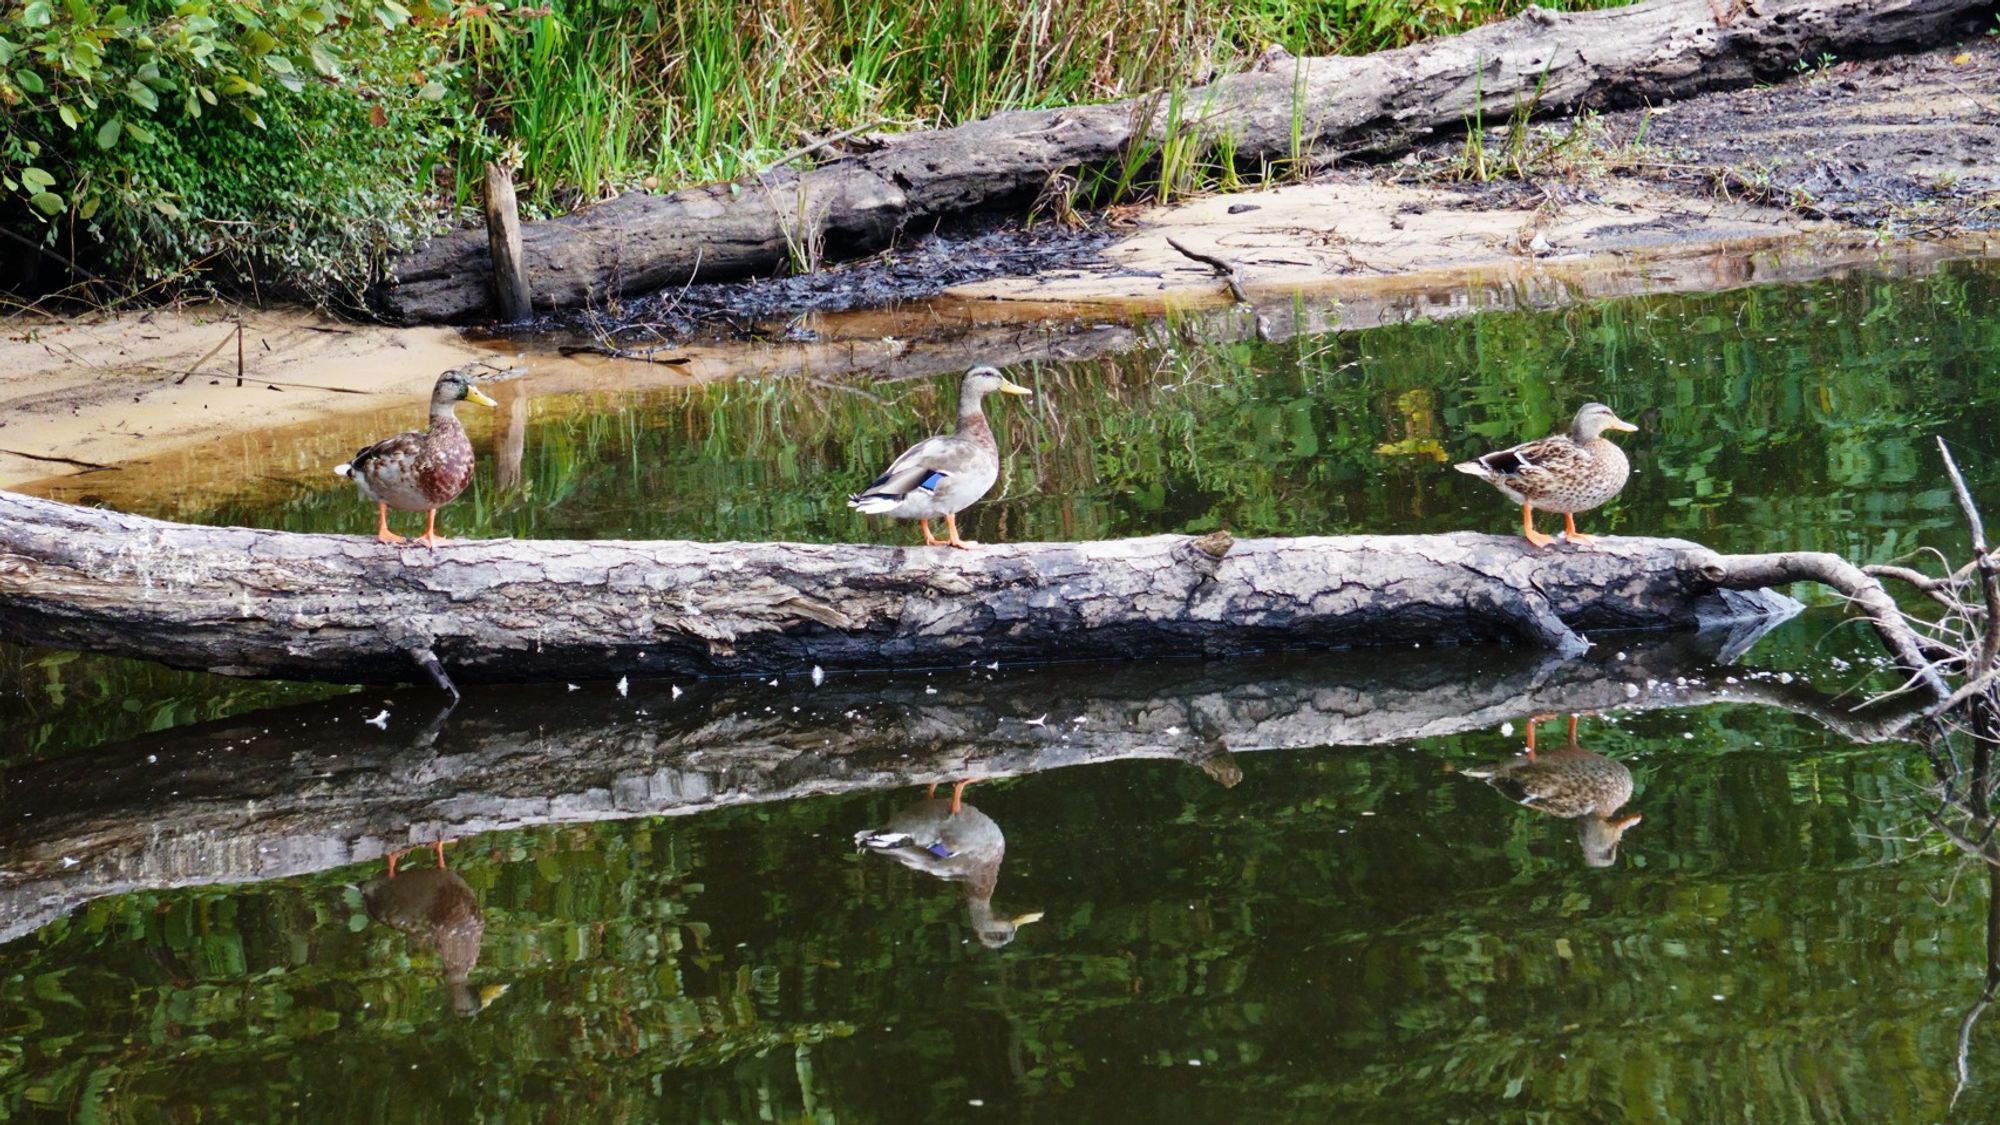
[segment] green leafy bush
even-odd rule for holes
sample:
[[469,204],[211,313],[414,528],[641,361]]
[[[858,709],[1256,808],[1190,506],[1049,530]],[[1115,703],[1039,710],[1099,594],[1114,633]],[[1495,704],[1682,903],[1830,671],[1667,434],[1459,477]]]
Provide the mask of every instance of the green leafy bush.
[[145,0],[105,7],[78,0],[30,0],[0,21],[0,226],[33,236],[82,268],[133,283],[235,281],[319,302],[352,303],[387,249],[410,240],[431,221],[435,166],[450,157],[454,120],[444,106],[443,34],[419,25],[397,0],[183,0]]

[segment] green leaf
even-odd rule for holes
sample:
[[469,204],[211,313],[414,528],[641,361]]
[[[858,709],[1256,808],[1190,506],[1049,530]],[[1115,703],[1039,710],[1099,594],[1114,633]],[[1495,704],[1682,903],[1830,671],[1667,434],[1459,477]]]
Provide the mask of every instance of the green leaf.
[[115,146],[120,136],[123,124],[122,117],[114,116],[97,130],[95,137],[95,142],[99,148],[107,150]]
[[125,122],[124,127],[125,133],[140,143],[149,144],[155,143],[156,137],[148,128],[136,122]]
[[44,191],[33,195],[30,200],[31,204],[38,209],[51,216],[58,214],[63,210],[65,205],[61,196],[54,193]]
[[253,29],[244,37],[244,45],[248,53],[255,55],[266,55],[277,45],[277,40],[267,32],[261,29]]
[[46,88],[44,81],[35,71],[24,68],[16,71],[14,75],[15,83],[24,91],[31,94],[42,94]]
[[51,23],[53,18],[52,5],[45,0],[31,0],[22,11],[20,21],[23,26],[31,28],[45,27]]
[[265,58],[264,62],[267,68],[276,73],[283,75],[290,75],[295,73],[295,68],[290,60],[281,55],[274,54]]
[[40,189],[52,186],[55,182],[55,176],[37,167],[30,166],[22,169],[19,177],[22,183],[33,189]]
[[59,116],[66,126],[73,130],[80,127],[80,117],[70,105],[64,104],[58,107]]
[[135,79],[127,82],[125,92],[133,101],[149,111],[156,110],[158,106],[158,97],[149,87]]
[[445,96],[446,92],[444,87],[436,81],[429,81],[418,91],[418,97],[423,100],[434,102],[441,101]]
[[95,215],[101,203],[101,197],[93,194],[82,201],[78,209],[78,216],[87,222]]
[[322,75],[336,80],[340,77],[338,60],[325,44],[316,40],[309,45],[309,54],[314,67]]

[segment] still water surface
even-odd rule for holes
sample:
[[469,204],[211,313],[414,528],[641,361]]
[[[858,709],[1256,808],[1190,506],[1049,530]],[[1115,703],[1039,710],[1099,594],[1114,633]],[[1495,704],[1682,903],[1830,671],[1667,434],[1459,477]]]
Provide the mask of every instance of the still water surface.
[[[0,650],[0,751],[10,763],[0,873],[55,847],[78,862],[32,884],[0,878],[0,1004],[0,1107],[15,1116],[270,1120],[1491,1120],[1990,1120],[2000,1109],[2000,1030],[1975,1025],[1958,1073],[1960,1024],[1986,984],[1988,878],[1956,861],[1922,819],[1923,758],[1834,733],[1873,642],[1821,611],[1786,624],[1730,669],[1635,638],[1610,638],[1575,668],[1496,651],[1278,658],[1221,668],[1009,669],[740,685],[593,684],[479,693],[440,724],[428,693],[240,683],[63,653]],[[1928,443],[1946,434],[1984,498],[2000,483],[2000,269],[1959,264],[1918,279],[1876,278],[1479,317],[1266,344],[1212,344],[1192,325],[1166,325],[1130,354],[1009,373],[1042,393],[995,411],[1009,459],[1002,486],[965,524],[975,538],[1075,538],[1228,527],[1240,535],[1510,527],[1506,502],[1444,462],[1552,429],[1592,397],[1634,420],[1632,487],[1585,530],[1683,534],[1725,549],[1825,548],[1870,561],[1961,543]],[[852,515],[841,502],[951,401],[943,380],[925,384],[747,383],[644,395],[532,400],[517,415],[467,416],[484,456],[476,491],[444,517],[452,534],[886,540],[914,533]],[[325,471],[369,433],[320,434],[216,487],[171,488],[122,506],[198,521],[364,532],[374,516]],[[1565,818],[1521,807],[1476,775],[1520,750],[1530,715],[1586,707],[1572,751],[1561,718],[1540,724],[1541,750],[1624,804]],[[939,822],[926,785],[969,777],[970,837],[932,848],[856,850],[857,832]],[[449,842],[445,877],[425,849],[386,882],[380,849],[428,841],[421,820],[453,802],[505,827]],[[111,870],[115,846],[154,846],[179,823],[249,848],[239,863],[189,851],[156,871]]]

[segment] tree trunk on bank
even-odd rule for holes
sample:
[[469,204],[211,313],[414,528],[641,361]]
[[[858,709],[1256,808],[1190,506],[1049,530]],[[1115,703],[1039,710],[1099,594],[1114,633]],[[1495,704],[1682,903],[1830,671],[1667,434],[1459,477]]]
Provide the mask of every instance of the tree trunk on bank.
[[[25,934],[95,897],[143,889],[268,879],[325,870],[430,841],[538,825],[688,813],[727,806],[1021,774],[1126,759],[1178,759],[1228,785],[1241,774],[1232,754],[1266,750],[1385,745],[1499,727],[1537,713],[1689,707],[1724,702],[1771,706],[1812,717],[1861,742],[1901,729],[1891,715],[1855,712],[1853,701],[1755,668],[1717,665],[1753,637],[1723,632],[1621,639],[1574,661],[1531,650],[1494,651],[1472,667],[1429,650],[1328,654],[1310,662],[1278,658],[1138,665],[1074,675],[1064,668],[964,669],[919,680],[863,676],[779,685],[740,681],[635,684],[622,696],[604,684],[572,692],[560,686],[475,690],[453,710],[418,695],[371,692],[185,728],[10,769],[0,781],[0,801],[23,814],[0,818],[0,942]],[[1519,746],[1496,729],[1491,744],[1496,759]],[[1439,785],[1473,783],[1440,774]]]
[[[1393,150],[1432,129],[1456,129],[1476,112],[1491,123],[1530,103],[1543,110],[1650,103],[1786,77],[1803,60],[1878,56],[1938,44],[1992,8],[1979,0],[1649,0],[1618,10],[1558,14],[1539,9],[1466,34],[1359,58],[1283,58],[1184,92],[1176,107],[1158,95],[1101,105],[1006,113],[953,128],[913,134],[800,174],[782,170],[747,181],[660,195],[631,194],[522,230],[526,269],[536,308],[566,308],[673,285],[772,273],[813,247],[837,256],[870,252],[939,219],[965,213],[1026,207],[1058,172],[1148,164],[1163,138],[1194,132],[1211,142],[1226,135],[1244,166]],[[383,315],[410,323],[487,318],[492,270],[485,232],[467,229],[442,236],[399,257],[374,299]]]
[[[368,537],[188,526],[0,492],[0,640],[145,658],[221,674],[356,683],[572,680],[671,675],[795,674],[807,671],[1174,656],[1228,656],[1269,648],[1520,642],[1573,655],[1588,647],[1578,631],[1679,627],[1790,614],[1798,603],[1768,591],[1735,592],[1735,562],[1688,541],[1613,537],[1590,549],[1533,550],[1520,538],[1469,533],[1255,540],[1170,535],[1105,542],[989,545],[976,550],[812,544],[493,540],[456,542],[437,548],[385,546]],[[912,529],[894,524],[882,535],[907,541]]]

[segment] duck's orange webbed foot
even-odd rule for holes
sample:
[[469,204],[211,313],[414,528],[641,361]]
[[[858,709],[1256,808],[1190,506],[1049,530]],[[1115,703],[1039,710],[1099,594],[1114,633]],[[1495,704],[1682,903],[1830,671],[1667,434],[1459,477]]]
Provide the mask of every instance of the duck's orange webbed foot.
[[928,519],[919,520],[925,546],[932,546],[942,545],[943,541],[936,538],[932,532]]
[[962,805],[962,793],[967,786],[973,782],[969,780],[954,783],[949,812],[954,815],[960,812]]
[[977,542],[961,540],[955,521],[955,512],[945,516],[948,532],[947,545],[963,550],[969,550],[979,545]]
[[388,527],[386,520],[387,503],[378,503],[378,530],[376,534],[378,541],[387,544],[400,544],[408,542],[406,538],[391,531]]
[[1573,513],[1565,513],[1565,529],[1564,536],[1566,540],[1572,543],[1582,545],[1590,545],[1596,542],[1595,536],[1579,532],[1574,523]]
[[430,509],[428,515],[426,532],[421,536],[417,537],[416,541],[420,542],[433,549],[439,545],[448,541],[438,536],[435,527],[436,509]]
[[1524,537],[1536,548],[1547,548],[1554,542],[1554,537],[1538,532],[1532,525],[1532,505],[1523,505],[1522,525]]

